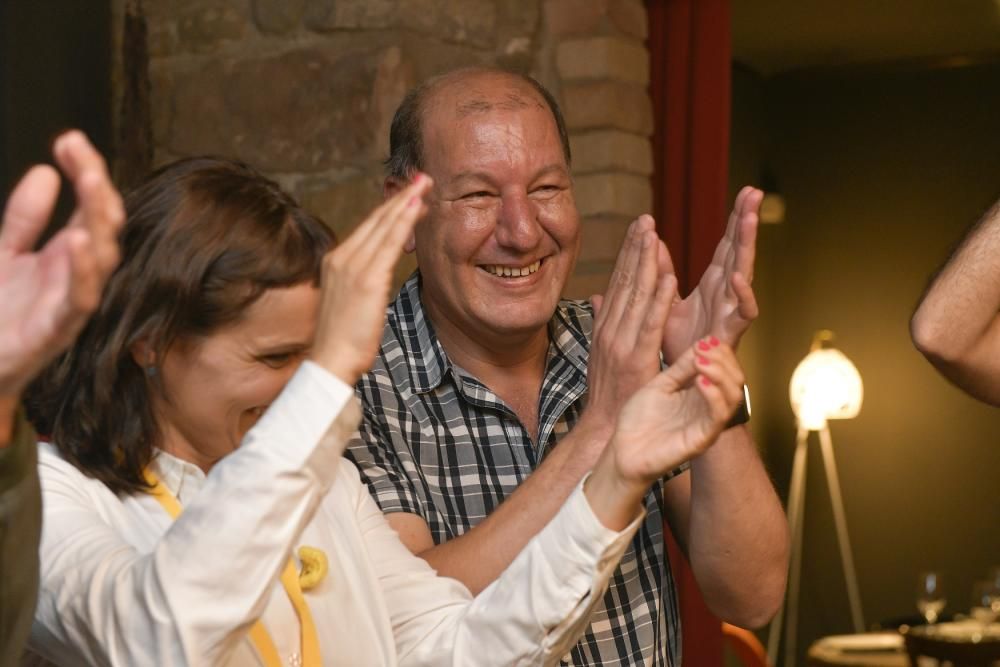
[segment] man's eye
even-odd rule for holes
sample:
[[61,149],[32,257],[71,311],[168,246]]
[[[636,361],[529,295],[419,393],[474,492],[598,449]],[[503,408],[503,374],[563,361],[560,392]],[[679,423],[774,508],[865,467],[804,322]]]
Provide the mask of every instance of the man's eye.
[[476,191],[461,195],[461,199],[472,199],[483,198],[492,196],[492,193],[485,191]]

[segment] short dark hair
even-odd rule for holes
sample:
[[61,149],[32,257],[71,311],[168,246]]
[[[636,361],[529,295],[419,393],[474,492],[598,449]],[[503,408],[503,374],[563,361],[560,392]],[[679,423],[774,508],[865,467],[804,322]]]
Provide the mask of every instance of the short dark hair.
[[[543,99],[555,121],[562,149],[567,165],[571,164],[571,152],[565,120],[554,96],[534,78],[527,75],[499,68],[483,67],[467,67],[450,71],[428,79],[409,91],[394,114],[390,129],[390,154],[384,163],[388,176],[403,179],[409,178],[412,173],[422,168],[423,135],[422,117],[428,97],[443,83],[461,76],[481,73],[506,75],[526,84],[536,91]],[[479,105],[484,105],[481,110],[489,109],[489,103],[484,101]]]
[[143,474],[160,442],[152,405],[155,384],[132,358],[131,346],[145,339],[160,358],[173,342],[207,335],[220,327],[238,321],[265,290],[311,282],[318,285],[322,257],[335,242],[332,231],[318,219],[307,213],[280,187],[245,164],[220,158],[202,157],[177,161],[160,169],[125,198],[126,222],[122,235],[122,262],[110,279],[98,310],[73,345],[31,387],[26,398],[29,416],[39,431],[49,435],[59,452],[84,473],[99,480],[116,493],[138,492],[146,488]]

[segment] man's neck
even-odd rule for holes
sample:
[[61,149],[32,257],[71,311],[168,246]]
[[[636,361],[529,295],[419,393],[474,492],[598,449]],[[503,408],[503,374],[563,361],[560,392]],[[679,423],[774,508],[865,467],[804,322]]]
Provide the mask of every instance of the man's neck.
[[474,376],[503,397],[501,389],[514,383],[526,387],[540,387],[544,374],[549,342],[547,324],[530,331],[497,333],[486,331],[466,332],[431,304],[423,302],[425,313],[432,324],[438,339],[451,361]]

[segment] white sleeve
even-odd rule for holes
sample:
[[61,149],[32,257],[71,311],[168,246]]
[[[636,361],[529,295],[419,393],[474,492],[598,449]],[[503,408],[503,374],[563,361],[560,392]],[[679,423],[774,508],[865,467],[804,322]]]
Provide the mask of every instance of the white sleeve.
[[214,665],[225,660],[263,610],[293,545],[335,478],[343,450],[360,417],[352,389],[315,364],[306,361],[235,452],[213,467],[200,492],[148,553],[139,553],[119,532],[84,487],[81,472],[51,454],[42,460],[44,516],[41,552],[42,582],[31,642],[31,649],[58,663],[99,665]]
[[400,666],[478,665],[476,667],[555,664],[573,647],[588,625],[592,608],[601,598],[611,576],[643,518],[643,512],[620,534],[603,527],[591,509],[580,484],[551,522],[535,536],[497,580],[474,598],[458,580],[438,576],[426,562],[410,553],[366,492],[358,509],[359,522],[389,610]]

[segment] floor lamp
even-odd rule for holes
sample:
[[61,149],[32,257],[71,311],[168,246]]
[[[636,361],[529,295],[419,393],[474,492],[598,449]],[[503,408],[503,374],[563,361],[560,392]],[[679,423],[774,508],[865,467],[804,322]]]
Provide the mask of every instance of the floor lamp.
[[790,400],[797,419],[797,433],[788,506],[788,518],[792,534],[791,561],[787,598],[770,627],[768,645],[768,661],[775,666],[783,622],[785,626],[785,667],[791,667],[795,662],[800,577],[801,572],[804,504],[809,433],[817,431],[833,510],[838,543],[855,632],[863,632],[864,625],[856,574],[848,534],[839,482],[827,420],[853,418],[858,414],[863,398],[863,384],[856,367],[845,355],[830,345],[834,337],[832,332],[824,330],[816,333],[809,353],[795,369],[790,384]]

